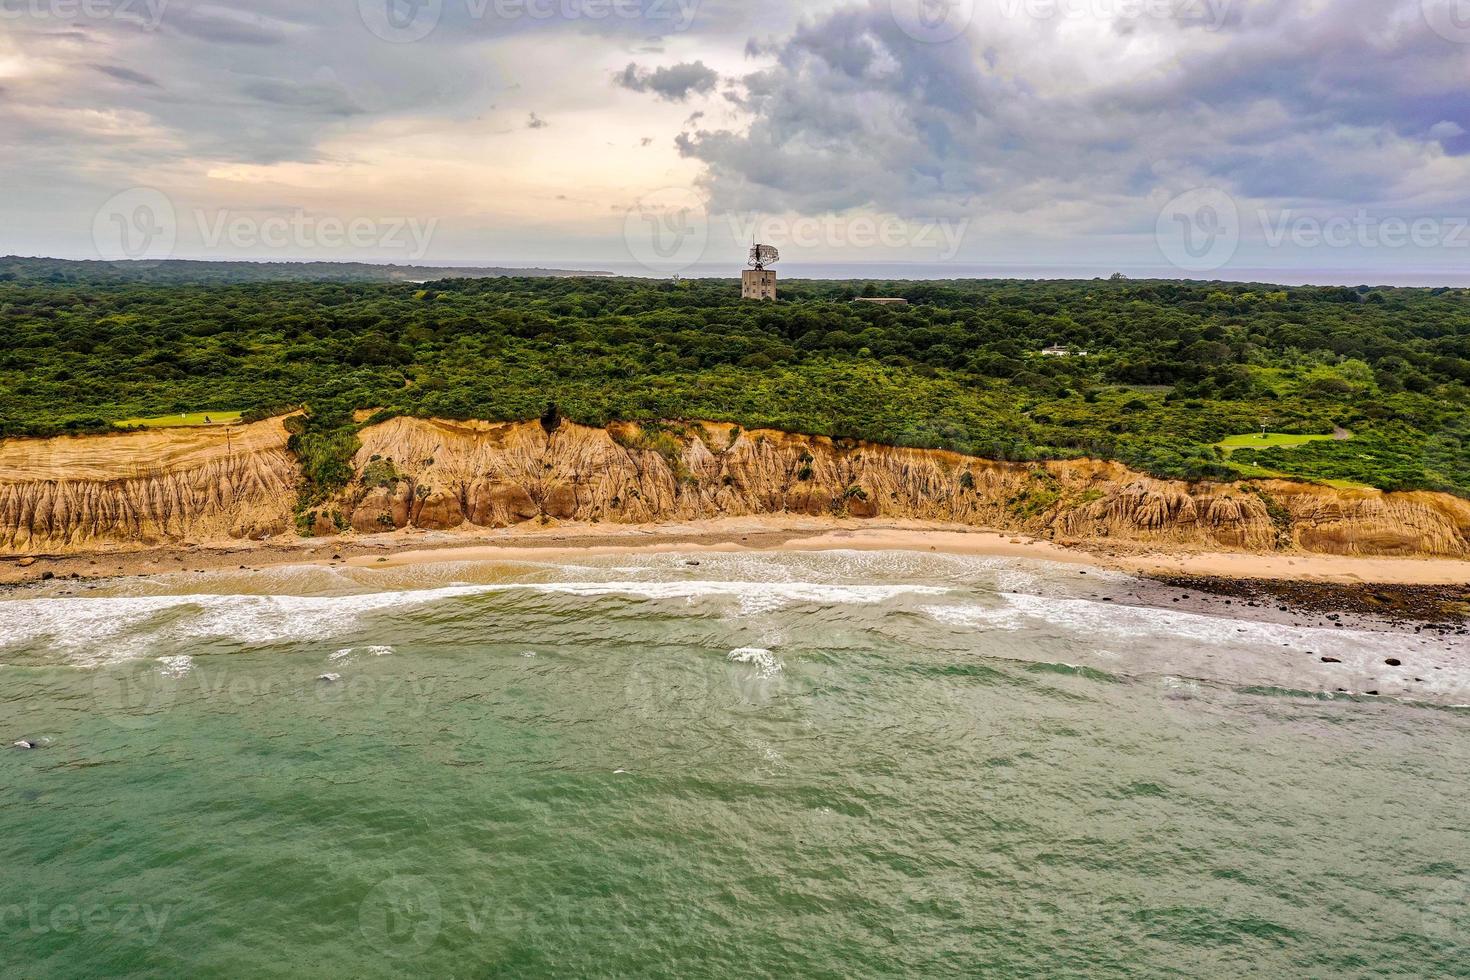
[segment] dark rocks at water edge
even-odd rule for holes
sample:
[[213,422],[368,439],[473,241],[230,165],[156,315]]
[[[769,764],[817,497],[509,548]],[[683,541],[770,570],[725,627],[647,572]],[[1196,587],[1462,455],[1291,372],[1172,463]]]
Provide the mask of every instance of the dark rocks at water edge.
[[1422,629],[1447,635],[1470,635],[1470,586],[1343,584],[1288,580],[1242,579],[1196,576],[1156,578],[1164,585],[1215,596],[1251,607],[1320,615],[1327,624],[1340,625],[1343,615],[1369,616],[1399,624],[1418,624]]

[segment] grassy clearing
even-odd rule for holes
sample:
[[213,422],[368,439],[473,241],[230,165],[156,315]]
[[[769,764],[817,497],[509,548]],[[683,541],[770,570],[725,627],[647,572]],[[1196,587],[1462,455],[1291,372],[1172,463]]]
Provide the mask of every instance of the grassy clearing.
[[1260,432],[1229,436],[1217,444],[1227,455],[1239,449],[1265,449],[1276,448],[1287,449],[1296,448],[1315,442],[1335,440],[1333,435],[1297,435],[1281,433],[1267,433],[1263,436]]
[[1250,464],[1233,462],[1229,464],[1240,476],[1248,478],[1271,478],[1292,479],[1292,475],[1284,472]]
[[235,423],[240,421],[242,412],[205,412],[123,420],[114,423],[117,427],[126,428],[144,427],[149,428],[188,427]]

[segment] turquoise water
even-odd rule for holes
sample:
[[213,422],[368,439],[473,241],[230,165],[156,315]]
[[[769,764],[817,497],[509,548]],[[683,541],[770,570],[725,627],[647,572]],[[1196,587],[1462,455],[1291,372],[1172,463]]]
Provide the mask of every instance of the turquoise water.
[[[1037,564],[913,555],[802,555],[605,558],[574,564],[465,565],[173,576],[81,592],[13,593],[0,600],[0,737],[46,739],[42,750],[0,752],[0,973],[7,976],[731,975],[1466,975],[1470,970],[1470,713],[1452,706],[1465,682],[1465,648],[1402,634],[1312,630],[1101,602],[1137,583]],[[1356,672],[1394,652],[1409,671],[1437,674],[1437,695],[1416,700],[1337,697],[1318,657],[1332,651]]]

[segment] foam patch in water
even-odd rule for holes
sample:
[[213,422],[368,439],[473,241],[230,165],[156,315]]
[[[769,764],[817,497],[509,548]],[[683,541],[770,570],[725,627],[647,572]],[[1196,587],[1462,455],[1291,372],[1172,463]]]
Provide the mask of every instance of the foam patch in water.
[[193,670],[193,661],[190,656],[180,656],[172,656],[157,658],[160,665],[160,673],[167,677],[181,677]]
[[385,645],[375,645],[359,648],[346,648],[337,650],[328,657],[331,662],[350,662],[359,654],[367,656],[384,656],[394,654],[394,647]]
[[734,663],[751,664],[757,667],[761,677],[772,677],[784,670],[784,665],[778,660],[770,650],[759,648],[739,648],[730,652],[727,656],[727,660]]

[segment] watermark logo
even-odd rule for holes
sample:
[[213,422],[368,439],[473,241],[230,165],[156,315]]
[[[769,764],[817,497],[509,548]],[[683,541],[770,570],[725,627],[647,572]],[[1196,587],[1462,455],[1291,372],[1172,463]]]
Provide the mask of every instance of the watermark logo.
[[332,711],[346,705],[390,705],[398,715],[423,717],[433,702],[437,685],[433,677],[418,678],[392,674],[384,676],[338,672],[349,669],[351,661],[332,662],[327,671],[312,670],[260,677],[220,668],[199,668],[188,655],[139,660],[97,670],[92,679],[93,699],[102,715],[121,728],[136,730],[150,726],[178,702],[227,709],[246,709],[265,701],[280,703],[292,701]]
[[115,195],[103,204],[95,214],[93,226],[93,241],[99,255],[106,261],[157,261],[171,256],[177,242],[178,227],[176,210],[169,197],[157,189],[146,187],[135,187]]
[[806,251],[821,248],[842,250],[883,248],[891,250],[908,249],[929,252],[937,261],[946,262],[956,257],[968,233],[970,219],[953,220],[940,218],[906,220],[890,215],[827,215],[790,218],[731,214],[726,216],[731,238],[737,242],[759,241]]
[[365,898],[359,908],[359,930],[370,945],[380,953],[393,958],[421,954],[436,941],[443,925],[444,915],[440,893],[432,882],[421,876],[399,876],[380,883]]
[[139,26],[148,31],[153,31],[160,27],[170,0],[0,0],[0,22],[30,19],[74,22],[116,20]]
[[390,43],[410,43],[422,40],[430,35],[437,27],[443,14],[443,0],[358,0],[359,13],[362,21],[369,31],[379,38]]
[[295,256],[320,251],[370,251],[392,253],[395,259],[417,261],[427,255],[440,219],[410,216],[314,215],[300,209],[284,212],[197,208],[181,213],[167,195],[153,188],[136,187],[113,196],[95,214],[92,234],[98,254],[106,261],[157,261],[173,256],[181,235],[187,232],[207,250],[244,252],[268,250]]
[[919,43],[945,43],[951,41],[965,33],[974,17],[976,5],[975,0],[890,0],[890,8],[893,19],[904,33]]
[[1422,923],[1425,935],[1460,946],[1470,944],[1470,877],[1463,876],[1442,884],[1429,895],[1422,912]]
[[705,253],[709,237],[709,216],[699,197],[685,188],[664,188],[642,196],[626,214],[623,231],[625,244],[631,257],[640,265],[652,272],[667,275],[683,272],[699,261]]
[[1470,0],[1421,0],[1421,8],[1425,21],[1436,34],[1453,43],[1470,44]]
[[683,32],[693,24],[700,0],[358,0],[360,19],[372,34],[391,43],[411,43],[430,37],[444,17],[447,3],[455,3],[454,12],[470,22],[493,20],[500,22],[561,20],[600,22],[610,20],[637,21],[659,32]]
[[1107,23],[1125,23],[1151,20],[1201,28],[1210,32],[1220,31],[1227,23],[1234,0],[1001,0],[1000,9],[1003,16],[1012,19],[1027,19],[1043,21],[1076,20],[1091,20]]
[[625,685],[625,696],[629,709],[652,722],[664,724],[686,718],[708,718],[718,713],[766,708],[787,693],[785,666],[778,654],[765,648],[745,647],[729,651],[719,665],[695,656],[669,655],[633,665]]
[[1285,209],[1275,213],[1260,211],[1258,216],[1266,245],[1274,249],[1287,244],[1299,249],[1328,248],[1376,248],[1391,249],[1470,248],[1470,220],[1464,217],[1442,218],[1423,216],[1410,219],[1400,216],[1375,216],[1362,208],[1350,215],[1332,215],[1325,218]]
[[217,250],[225,246],[237,250],[257,250],[263,248],[295,254],[324,250],[339,251],[350,249],[391,252],[410,261],[418,261],[427,254],[438,225],[438,218],[422,219],[410,216],[377,217],[359,216],[345,219],[334,215],[314,216],[301,209],[285,214],[260,214],[223,209],[212,212],[198,208],[193,215],[198,234],[206,249]]
[[119,668],[105,668],[97,670],[92,679],[93,699],[105,717],[120,728],[138,730],[151,726],[160,714],[167,711],[174,703],[179,682],[172,671],[161,669],[155,660],[131,661]]
[[1177,196],[1167,203],[1159,214],[1156,225],[1156,240],[1161,251],[1167,260],[1177,267],[1191,272],[1204,272],[1218,270],[1230,262],[1239,247],[1241,235],[1239,209],[1230,195],[1216,188],[1200,188]]
[[1290,208],[1277,210],[1257,209],[1252,216],[1243,215],[1230,195],[1216,188],[1203,188],[1187,192],[1171,200],[1160,212],[1156,229],[1157,242],[1164,257],[1176,267],[1191,272],[1215,271],[1231,263],[1247,231],[1251,241],[1273,250],[1280,249],[1465,250],[1470,248],[1470,216],[1426,216],[1376,215],[1363,208],[1350,213],[1320,214],[1299,212]]
[[107,904],[78,905],[70,902],[47,907],[34,900],[27,904],[0,905],[0,935],[27,932],[36,936],[54,935],[75,936],[86,934],[104,935],[150,947],[156,945],[175,910],[175,906],[125,902]]

